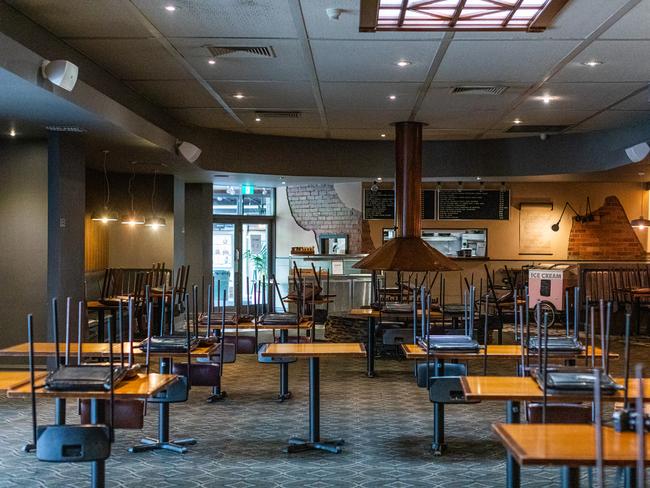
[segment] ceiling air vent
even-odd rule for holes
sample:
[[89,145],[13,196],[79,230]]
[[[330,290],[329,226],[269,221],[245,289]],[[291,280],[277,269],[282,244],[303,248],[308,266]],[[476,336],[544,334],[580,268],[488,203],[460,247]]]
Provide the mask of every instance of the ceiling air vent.
[[207,45],[205,46],[213,57],[256,57],[275,58],[276,54],[272,46],[219,46]]
[[256,111],[255,113],[257,117],[264,118],[301,118],[301,112],[297,111]]
[[500,95],[504,93],[508,88],[507,86],[457,86],[452,88],[451,92],[452,94],[473,95]]
[[515,133],[558,133],[563,131],[569,128],[569,125],[524,125],[518,124],[510,127],[506,132]]
[[48,131],[55,132],[79,133],[86,133],[87,129],[81,127],[75,126],[61,126],[49,125],[44,128]]

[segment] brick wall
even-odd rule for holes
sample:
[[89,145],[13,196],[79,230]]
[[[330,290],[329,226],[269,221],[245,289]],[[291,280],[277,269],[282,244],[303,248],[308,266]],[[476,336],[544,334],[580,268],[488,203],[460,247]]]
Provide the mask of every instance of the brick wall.
[[368,223],[362,220],[362,215],[360,211],[346,206],[339,197],[333,184],[314,184],[310,185],[294,186],[287,187],[287,198],[292,215],[296,222],[301,228],[314,232],[317,242],[320,246],[320,235],[325,234],[347,234],[349,238],[349,252],[353,254],[369,252],[374,248],[370,237],[370,229]]
[[593,222],[580,223],[573,220],[568,246],[568,259],[609,260],[632,260],[645,259],[646,255],[642,245],[633,229],[623,208],[617,197],[610,196],[605,199],[604,205],[593,212],[595,218]]

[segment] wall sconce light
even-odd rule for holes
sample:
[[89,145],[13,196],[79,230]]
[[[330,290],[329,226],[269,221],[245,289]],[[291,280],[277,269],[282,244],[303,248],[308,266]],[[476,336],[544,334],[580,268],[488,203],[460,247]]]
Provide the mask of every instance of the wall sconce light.
[[552,231],[557,232],[559,231],[560,225],[559,225],[568,206],[568,208],[575,213],[574,220],[580,223],[594,222],[594,217],[591,209],[590,200],[587,196],[586,214],[582,215],[576,211],[573,207],[567,200],[562,211],[560,217],[556,223],[551,226]]

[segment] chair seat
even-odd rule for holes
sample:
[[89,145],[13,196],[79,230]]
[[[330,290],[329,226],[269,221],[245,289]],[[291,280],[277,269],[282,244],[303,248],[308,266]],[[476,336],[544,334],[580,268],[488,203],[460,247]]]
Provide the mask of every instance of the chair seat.
[[[444,371],[444,376],[466,376],[467,372],[467,368],[464,364],[452,363],[447,363],[446,361]],[[428,387],[427,376],[427,362],[417,364],[417,386],[424,388]],[[434,364],[429,362],[429,375],[431,378],[438,377],[436,373]]]
[[270,344],[262,344],[258,351],[258,362],[262,363],[275,364],[287,364],[291,363],[296,362],[296,358],[292,357],[268,357],[262,356],[262,353],[265,352],[269,345]]
[[245,336],[241,335],[239,336],[225,335],[225,344],[237,344],[237,354],[256,354],[256,341],[254,336]]
[[40,461],[53,462],[81,462],[102,461],[109,458],[111,451],[111,441],[110,428],[105,425],[48,425],[38,427],[37,434],[37,445],[36,456]]
[[[144,424],[144,402],[140,400],[131,400],[115,399],[114,406],[113,427],[117,429],[142,429]],[[80,402],[80,424],[90,424],[90,400],[83,398]],[[110,404],[106,401],[106,418],[110,420]]]
[[383,333],[382,337],[382,341],[383,345],[393,346],[405,343],[412,341],[413,335],[413,329],[398,328],[400,329],[386,329]]
[[456,404],[479,403],[479,401],[466,401],[461,382],[461,376],[439,376],[430,378],[429,393],[430,402],[448,404]]
[[[569,403],[548,403],[546,409],[546,423],[561,424],[588,424],[592,423],[592,409],[590,405],[575,404]],[[539,403],[530,403],[528,406],[528,418],[530,423],[542,423],[543,419],[543,404]]]
[[[216,363],[193,363],[191,366],[191,386],[204,386],[215,387],[220,386],[220,365]],[[187,377],[187,363],[174,363],[173,366],[172,372],[177,375]]]

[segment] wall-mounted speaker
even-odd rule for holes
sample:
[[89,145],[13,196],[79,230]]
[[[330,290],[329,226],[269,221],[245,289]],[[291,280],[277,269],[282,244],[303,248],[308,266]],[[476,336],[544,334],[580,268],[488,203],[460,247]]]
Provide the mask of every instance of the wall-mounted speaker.
[[62,88],[68,91],[72,91],[78,79],[78,66],[66,60],[54,60],[52,61],[44,60],[41,66],[41,70],[42,76],[53,84]]
[[199,157],[202,151],[195,145],[186,141],[179,141],[177,145],[177,153],[189,162],[194,163]]
[[626,154],[631,161],[635,163],[639,162],[646,158],[650,152],[650,146],[645,142],[640,143],[625,149]]

